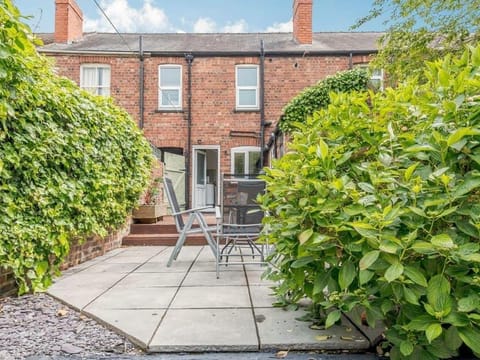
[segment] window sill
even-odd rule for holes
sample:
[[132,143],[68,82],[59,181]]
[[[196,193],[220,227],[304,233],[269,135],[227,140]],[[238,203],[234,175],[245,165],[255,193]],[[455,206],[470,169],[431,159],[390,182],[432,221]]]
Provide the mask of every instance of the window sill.
[[259,113],[260,111],[260,109],[258,108],[236,108],[232,111],[235,113]]
[[154,113],[184,113],[184,110],[182,109],[158,109],[154,110]]

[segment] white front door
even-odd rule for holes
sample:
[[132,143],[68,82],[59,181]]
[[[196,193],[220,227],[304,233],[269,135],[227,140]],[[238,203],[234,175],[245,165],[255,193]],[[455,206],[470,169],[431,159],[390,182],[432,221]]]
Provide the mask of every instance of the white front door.
[[195,152],[195,167],[194,178],[195,176],[194,189],[195,193],[194,200],[194,207],[199,207],[206,206],[206,198],[207,176],[207,158],[206,151],[197,149]]

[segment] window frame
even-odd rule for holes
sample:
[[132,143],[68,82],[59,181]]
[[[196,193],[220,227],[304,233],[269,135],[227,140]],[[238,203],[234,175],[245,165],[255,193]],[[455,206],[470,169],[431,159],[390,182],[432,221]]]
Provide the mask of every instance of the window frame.
[[239,174],[235,172],[235,154],[240,153],[244,154],[244,170],[249,170],[250,168],[250,161],[249,154],[253,152],[255,152],[259,154],[259,156],[263,156],[262,155],[260,147],[256,146],[240,146],[242,147],[237,147],[231,148],[230,154],[231,156],[231,166],[230,171],[231,169],[231,174],[237,175],[254,175],[259,173],[251,173],[244,171],[245,172]]
[[[162,64],[158,66],[158,110],[182,110],[183,106],[183,98],[182,94],[183,88],[183,70],[182,65],[176,64]],[[166,68],[175,69],[179,69],[179,82],[178,86],[161,86],[161,70]],[[168,90],[178,90],[178,104],[163,104],[162,102],[163,98],[162,93]]]
[[[100,96],[111,96],[111,78],[112,76],[111,65],[107,64],[97,63],[85,63],[80,65],[80,88],[93,94]],[[86,68],[91,69],[96,69],[96,83],[94,87],[90,86],[86,86],[84,79],[84,72]],[[108,77],[108,85],[99,84],[99,69],[108,69],[109,76]],[[99,91],[101,89],[107,89],[108,93],[104,94],[100,94]],[[95,88],[95,92],[88,90]]]
[[[260,108],[259,103],[259,89],[260,85],[259,72],[259,65],[253,64],[240,64],[235,66],[235,80],[236,102],[236,110],[257,110]],[[239,78],[239,69],[244,69],[247,68],[254,68],[256,71],[256,86],[239,86],[238,82]],[[240,90],[255,90],[255,105],[240,105]]]
[[[384,69],[382,68],[376,68],[372,69],[369,67],[369,63],[359,63],[361,64],[356,64],[355,67],[359,68],[364,69],[368,72],[369,78],[368,80],[370,84],[375,81],[380,81],[380,86],[378,87],[378,91],[384,91],[384,82],[385,84]],[[377,75],[373,72],[378,71],[381,73]]]

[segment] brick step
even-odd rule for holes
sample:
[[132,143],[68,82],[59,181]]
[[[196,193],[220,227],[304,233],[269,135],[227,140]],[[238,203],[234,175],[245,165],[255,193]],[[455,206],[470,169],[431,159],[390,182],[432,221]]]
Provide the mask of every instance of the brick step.
[[140,224],[131,224],[130,230],[130,234],[175,234],[177,231],[175,224],[164,224],[160,223],[150,224]]
[[[174,246],[178,239],[178,233],[171,234],[131,234],[124,237],[122,241],[122,246]],[[185,241],[185,245],[206,245],[207,243],[205,237],[201,234],[197,235],[189,235]]]
[[[130,230],[130,234],[176,234],[177,230],[172,217],[170,216],[165,216],[162,221],[156,223],[148,224],[137,223],[131,224]],[[213,227],[216,223],[216,219],[211,215],[206,217],[207,222]],[[197,223],[193,223],[193,229],[199,226]],[[184,222],[188,221],[185,217]]]

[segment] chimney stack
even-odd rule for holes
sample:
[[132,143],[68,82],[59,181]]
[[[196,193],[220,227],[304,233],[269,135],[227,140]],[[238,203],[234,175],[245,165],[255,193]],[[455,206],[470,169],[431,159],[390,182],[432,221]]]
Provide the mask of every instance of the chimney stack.
[[83,13],[75,1],[76,0],[55,0],[55,29],[54,38],[56,43],[69,43],[81,39],[83,35]]
[[312,44],[312,4],[313,0],[294,0],[293,5],[293,35],[295,40],[301,44]]

